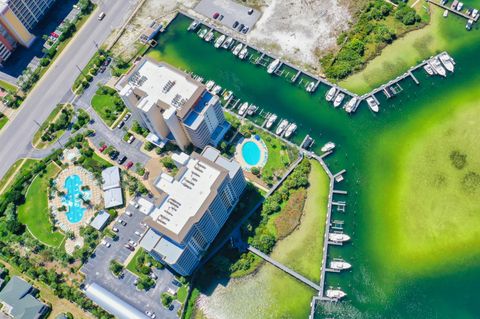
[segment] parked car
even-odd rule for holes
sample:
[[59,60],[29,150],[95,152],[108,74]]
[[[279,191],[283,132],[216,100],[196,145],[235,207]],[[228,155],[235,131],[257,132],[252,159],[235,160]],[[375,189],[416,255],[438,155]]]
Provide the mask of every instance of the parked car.
[[100,65],[99,72],[102,73],[106,70],[106,68],[103,64],[101,67]]
[[113,160],[114,160],[118,157],[119,153],[118,151],[114,150],[109,153],[109,157]]
[[134,248],[128,244],[125,244],[124,247],[132,251],[134,250]]
[[125,125],[125,121],[121,121],[117,126],[118,129],[120,129]]
[[145,311],[145,314],[150,317],[152,314],[153,313],[149,311]]
[[108,248],[112,246],[111,245],[108,241],[104,240],[102,240],[102,244]]
[[238,30],[239,32],[243,30],[244,26],[244,24],[240,24],[238,28]]
[[114,228],[113,226],[112,231],[117,232],[119,232],[119,229],[115,227]]
[[99,151],[103,153],[107,147],[107,145],[106,144],[102,145],[99,149]]
[[131,117],[131,113],[129,111],[125,116],[123,121],[125,122]]
[[128,203],[133,206],[137,209],[141,206],[134,200],[132,200]]
[[103,64],[106,68],[108,66],[112,60],[112,58],[111,57],[107,57]]
[[106,15],[105,12],[101,12],[98,16],[98,20],[100,21],[103,20]]
[[220,15],[218,19],[220,21],[222,21],[224,17],[224,15]]
[[153,315],[149,316],[153,319],[157,318],[156,317],[156,314],[154,313],[151,314]]
[[238,27],[237,26],[239,25],[239,22],[237,21],[235,21],[232,26],[234,29]]
[[119,219],[119,221],[118,221],[122,226],[126,226],[128,224],[123,220]]
[[127,170],[131,168],[133,166],[133,162],[131,161],[129,161],[126,165],[125,167]]
[[155,273],[151,272],[150,275],[151,278],[155,280],[159,278],[158,277]]
[[140,238],[141,234],[139,231],[138,231],[135,231],[135,235],[139,236]]
[[249,27],[245,27],[240,31],[244,34],[245,34],[249,31]]
[[253,13],[254,11],[251,7],[248,11],[248,15],[254,14]]
[[218,18],[220,14],[217,12],[216,11],[213,15],[213,18],[216,19]]
[[132,134],[132,137],[131,135],[127,142],[130,144],[132,144],[135,139],[135,138]]
[[126,161],[127,157],[126,156],[122,156],[118,158],[117,163],[121,165],[122,164]]
[[137,243],[130,239],[128,243],[132,246],[135,247],[137,246]]
[[133,215],[132,212],[128,211],[126,211],[125,214],[130,217]]

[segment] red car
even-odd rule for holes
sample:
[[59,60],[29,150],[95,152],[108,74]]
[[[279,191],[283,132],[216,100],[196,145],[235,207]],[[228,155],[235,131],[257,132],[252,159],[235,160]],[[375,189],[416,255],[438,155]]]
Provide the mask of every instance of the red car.
[[99,151],[103,153],[107,147],[108,146],[104,144],[104,145],[99,148]]
[[219,17],[219,13],[217,12],[213,14],[213,18],[216,19]]
[[125,166],[125,167],[127,170],[131,168],[133,166],[133,162],[131,161],[129,161]]

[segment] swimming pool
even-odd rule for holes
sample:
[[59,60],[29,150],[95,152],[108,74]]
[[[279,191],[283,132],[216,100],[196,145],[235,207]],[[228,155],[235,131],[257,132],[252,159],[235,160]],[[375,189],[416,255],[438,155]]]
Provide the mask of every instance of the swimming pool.
[[67,218],[70,223],[76,223],[80,222],[83,217],[84,213],[86,209],[82,205],[83,201],[82,198],[86,200],[90,198],[90,191],[81,191],[81,186],[83,183],[81,179],[78,175],[71,175],[65,179],[65,184],[64,186],[67,191],[66,195],[63,197],[62,202],[67,208],[67,213],[66,211]]
[[259,147],[255,142],[251,141],[248,141],[242,145],[242,155],[244,159],[244,160],[248,165],[253,166],[257,165],[259,163],[261,155],[261,152]]

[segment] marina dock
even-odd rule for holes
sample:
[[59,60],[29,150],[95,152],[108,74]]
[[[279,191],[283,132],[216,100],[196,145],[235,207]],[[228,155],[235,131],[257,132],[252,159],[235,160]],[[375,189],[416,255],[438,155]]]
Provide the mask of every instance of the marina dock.
[[479,14],[475,17],[473,17],[465,13],[451,8],[452,7],[435,1],[427,0],[425,1],[435,5],[454,14],[464,18],[468,20],[472,20],[475,22],[477,22],[479,18]]

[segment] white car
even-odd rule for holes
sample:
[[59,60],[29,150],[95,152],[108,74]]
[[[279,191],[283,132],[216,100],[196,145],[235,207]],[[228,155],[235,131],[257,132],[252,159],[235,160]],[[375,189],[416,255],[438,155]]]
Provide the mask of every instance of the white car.
[[140,238],[141,234],[139,231],[138,231],[135,231],[135,235],[139,236]]
[[126,211],[125,214],[131,217],[133,215],[132,212],[128,211]]
[[134,241],[132,240],[128,240],[130,241],[128,242],[131,246],[136,247],[137,245],[138,244]]
[[103,239],[102,244],[108,248],[111,247],[111,244],[105,240],[104,241]]
[[132,144],[135,139],[135,138],[132,134],[132,137],[131,135],[127,142],[130,144]]
[[141,206],[138,204],[139,203],[133,200],[131,200],[130,203],[130,205],[135,206],[133,207],[137,209]]
[[115,227],[114,228],[113,226],[112,231],[117,232],[119,232],[119,229]]

